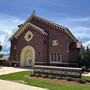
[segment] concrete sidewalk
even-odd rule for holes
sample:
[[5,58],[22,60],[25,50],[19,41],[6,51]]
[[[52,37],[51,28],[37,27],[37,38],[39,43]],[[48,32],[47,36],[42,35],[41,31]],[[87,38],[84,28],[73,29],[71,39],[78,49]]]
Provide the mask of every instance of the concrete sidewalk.
[[0,67],[0,75],[2,75],[12,73],[23,71],[28,71],[32,69],[28,68],[24,68],[14,67]]
[[90,72],[87,74],[81,74],[84,76],[90,76]]
[[14,82],[4,80],[0,80],[0,90],[47,90],[49,89],[45,89],[37,87],[27,85]]

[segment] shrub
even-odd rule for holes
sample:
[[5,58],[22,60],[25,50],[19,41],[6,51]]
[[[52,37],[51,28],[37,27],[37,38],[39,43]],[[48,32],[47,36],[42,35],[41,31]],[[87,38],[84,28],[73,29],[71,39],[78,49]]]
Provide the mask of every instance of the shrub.
[[51,79],[55,79],[57,77],[50,75],[49,78]]
[[40,77],[42,75],[38,74],[35,74],[36,77]]
[[88,67],[87,72],[90,72],[90,68],[89,69]]
[[89,82],[90,82],[90,80],[87,79],[84,81]]
[[56,79],[62,79],[64,78],[60,76],[56,76]]
[[86,66],[82,66],[82,72],[86,71]]
[[74,80],[70,77],[66,77],[66,78],[67,81],[71,81]]
[[83,79],[78,79],[77,82],[84,84],[87,82]]
[[35,76],[34,73],[31,73],[30,76]]
[[8,66],[9,66],[9,61],[7,60],[3,60],[3,65]]
[[44,78],[48,78],[48,75],[44,74],[41,76]]

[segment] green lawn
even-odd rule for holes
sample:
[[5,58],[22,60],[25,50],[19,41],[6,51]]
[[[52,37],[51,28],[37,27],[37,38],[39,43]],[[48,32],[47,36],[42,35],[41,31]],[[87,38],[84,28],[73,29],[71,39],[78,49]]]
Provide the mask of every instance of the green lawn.
[[90,76],[83,76],[82,78],[85,80],[89,80],[90,82]]
[[[48,88],[50,90],[90,90],[90,86],[88,85],[84,85],[80,84],[82,85],[78,84],[80,85],[65,84],[61,83],[53,82],[46,81],[33,79],[31,78],[29,79],[25,77],[25,75],[30,73],[32,71],[25,71],[21,72],[11,74],[3,75],[2,76],[1,74],[0,79],[9,80],[22,80],[26,82],[27,82],[28,86],[29,85],[45,88]],[[87,78],[86,77],[82,77],[85,78]],[[90,77],[87,77],[88,78],[90,78]]]

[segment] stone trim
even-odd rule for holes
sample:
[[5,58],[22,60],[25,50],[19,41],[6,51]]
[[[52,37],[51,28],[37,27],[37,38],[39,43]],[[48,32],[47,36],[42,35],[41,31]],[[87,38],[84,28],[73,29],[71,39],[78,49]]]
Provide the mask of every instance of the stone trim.
[[11,61],[9,62],[20,63],[20,61],[19,61]]
[[20,29],[17,31],[16,32],[9,40],[11,41],[14,37],[17,39],[29,26],[41,33],[41,34],[46,36],[49,35],[45,32],[44,31],[44,30],[38,27],[33,24],[32,25],[29,21],[20,31]]
[[[33,37],[33,33],[31,31],[27,31],[24,37],[24,38],[28,43]],[[27,36],[30,35],[30,37]]]
[[71,69],[78,70],[76,69],[81,70],[82,70],[82,68],[78,68],[68,67],[63,67],[51,66],[46,66],[38,65],[34,65],[34,67],[42,67],[40,68],[44,67],[43,68],[49,67],[47,68],[53,68],[58,69],[56,68],[67,69]]
[[53,61],[48,62],[50,63],[61,64],[63,62],[55,61],[57,62]]
[[35,63],[35,51],[33,47],[31,46],[26,46],[22,49],[21,53],[20,64],[20,66],[25,66],[25,52],[28,50],[32,51],[32,67]]

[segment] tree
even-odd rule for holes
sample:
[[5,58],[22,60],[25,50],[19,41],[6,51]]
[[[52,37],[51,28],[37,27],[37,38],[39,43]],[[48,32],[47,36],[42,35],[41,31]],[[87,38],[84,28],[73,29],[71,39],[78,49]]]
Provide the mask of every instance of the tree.
[[84,67],[89,68],[90,66],[90,50],[87,46],[86,50],[83,46],[82,49],[81,49],[79,54],[80,62],[81,66],[86,66]]
[[2,45],[0,45],[0,52],[2,49]]
[[[0,45],[0,51],[2,51],[2,45]],[[0,58],[4,57],[3,56],[3,54],[0,54]]]
[[90,67],[90,50],[87,46],[86,52],[86,56],[87,62],[87,66]]

